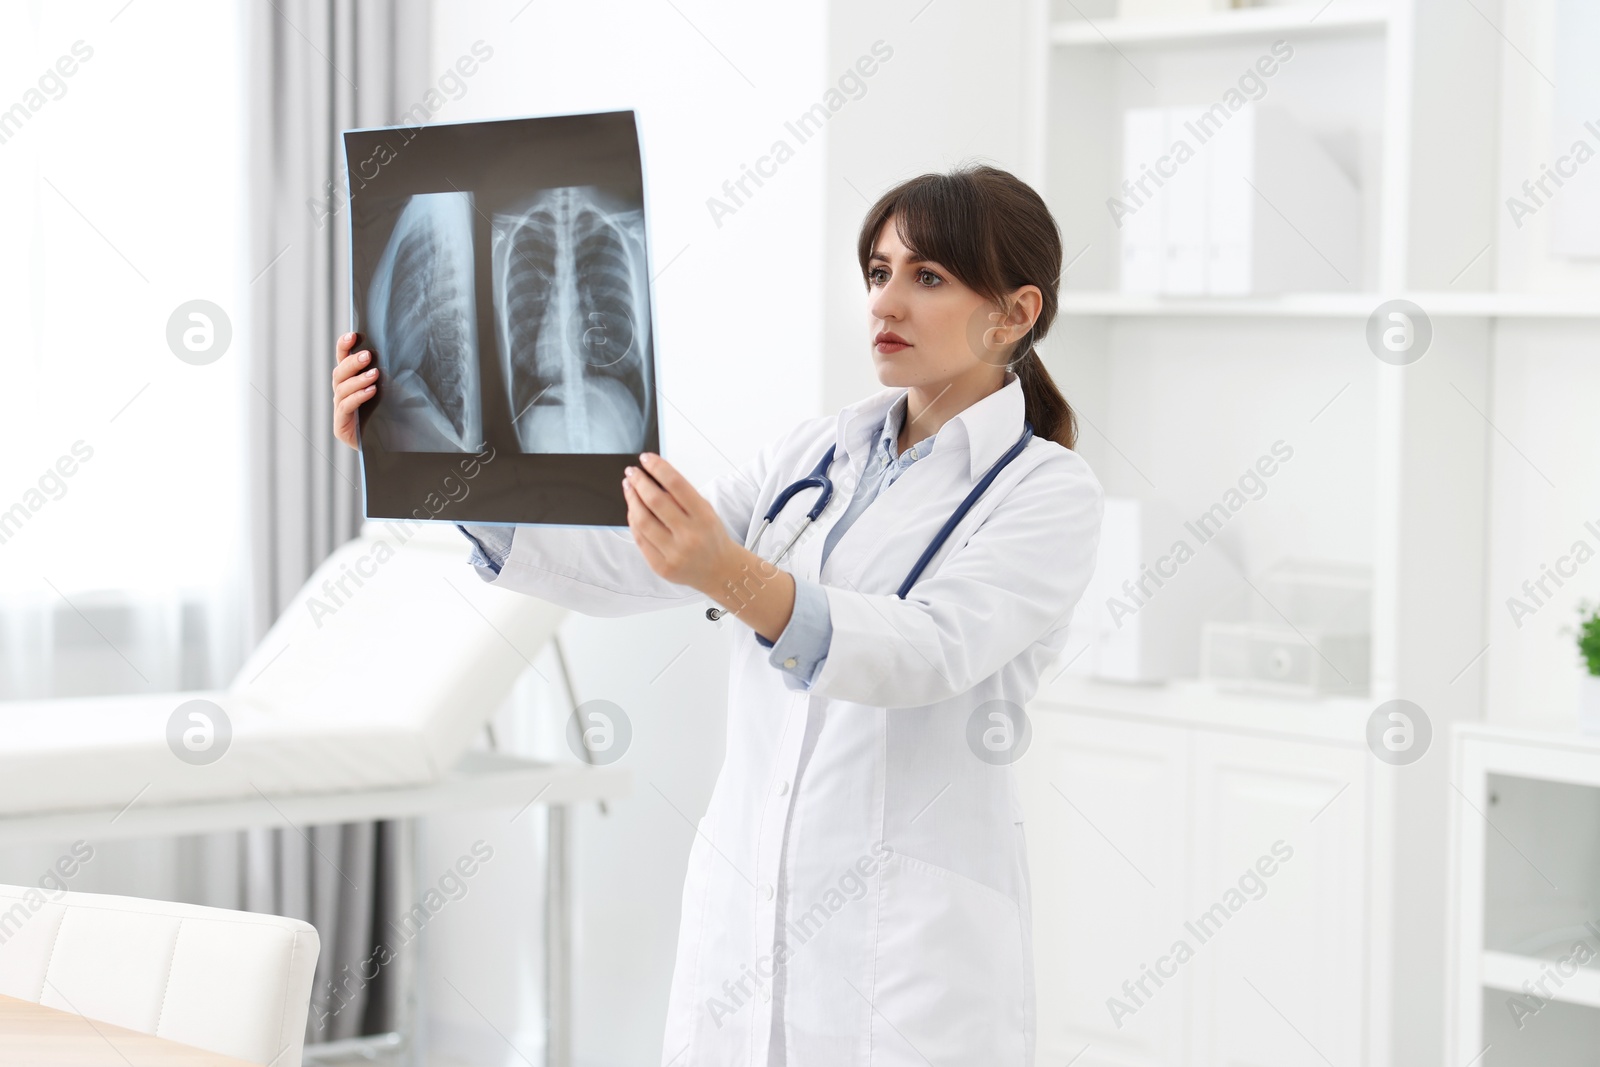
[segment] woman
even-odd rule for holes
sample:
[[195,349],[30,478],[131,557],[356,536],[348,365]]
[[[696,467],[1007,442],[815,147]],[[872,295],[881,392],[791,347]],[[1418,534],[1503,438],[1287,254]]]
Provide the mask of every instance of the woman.
[[[726,758],[690,851],[662,1064],[1032,1064],[1036,1028],[1023,810],[1011,765],[1028,737],[1022,710],[1065,641],[1067,624],[1094,566],[1102,508],[1102,488],[1074,448],[1075,419],[1034,349],[1054,320],[1062,255],[1059,230],[1039,195],[1009,173],[981,165],[912,179],[888,191],[868,212],[857,247],[868,296],[867,333],[882,390],[834,415],[807,419],[701,494],[664,458],[646,453],[623,480],[630,536],[603,527],[468,528],[477,567],[485,579],[593,615],[625,615],[710,598],[743,624],[734,637]],[[809,474],[832,445],[836,494],[776,567],[766,562],[796,531],[820,490],[797,493],[752,553],[761,518],[783,488]],[[346,335],[334,376],[336,435],[354,447],[357,408],[373,395],[376,373]],[[896,593],[940,528],[992,467],[998,472],[902,598]]]

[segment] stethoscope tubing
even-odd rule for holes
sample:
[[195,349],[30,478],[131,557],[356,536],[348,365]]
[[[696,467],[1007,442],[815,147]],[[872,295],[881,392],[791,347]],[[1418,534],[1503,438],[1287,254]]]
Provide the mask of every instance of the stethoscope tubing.
[[[750,549],[757,554],[762,535],[796,493],[812,487],[820,489],[817,499],[788,542],[767,563],[776,566],[826,507],[833,494],[834,486],[827,473],[836,453],[836,444],[830,447],[810,475],[791,484],[778,494],[761,521]],[[956,527],[999,474],[1001,470],[1023,452],[1034,432],[1030,422],[1024,419],[1024,429],[1020,437],[988,470],[973,487],[925,549],[897,591],[897,596],[904,599],[923,571]],[[730,612],[726,608],[711,608],[706,611],[707,618],[714,622]]]

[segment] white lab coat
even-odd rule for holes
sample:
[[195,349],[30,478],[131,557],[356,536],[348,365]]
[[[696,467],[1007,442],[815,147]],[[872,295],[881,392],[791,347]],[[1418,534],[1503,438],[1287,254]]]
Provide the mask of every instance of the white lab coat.
[[[836,444],[834,500],[781,565],[799,577],[824,582],[833,628],[828,654],[809,691],[788,687],[749,628],[731,617],[717,624],[734,628],[725,761],[690,849],[662,1059],[670,1067],[785,1064],[789,1067],[1032,1064],[1036,1028],[1024,816],[1012,767],[982,761],[968,745],[969,721],[978,705],[1000,699],[1027,706],[1042,671],[1062,649],[1072,609],[1089,581],[1097,550],[1104,493],[1083,458],[1036,436],[981,497],[902,602],[894,591],[962,497],[1021,433],[1025,408],[1019,380],[1011,374],[1006,385],[945,423],[934,443],[842,536],[819,573],[820,546],[858,484],[877,427],[903,388],[886,388],[837,414],[804,421],[734,473],[701,487],[735,538],[747,546],[771,500]],[[626,528],[520,527],[496,583],[593,615],[608,617],[711,600],[651,572]],[[796,496],[762,540],[764,558],[784,543],[816,495],[809,489]]]

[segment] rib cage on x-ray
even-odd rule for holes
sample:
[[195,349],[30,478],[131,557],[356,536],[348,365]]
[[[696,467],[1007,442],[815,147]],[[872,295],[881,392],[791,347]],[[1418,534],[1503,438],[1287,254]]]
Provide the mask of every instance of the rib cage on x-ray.
[[414,194],[400,214],[375,271],[368,298],[370,340],[385,371],[379,437],[388,450],[421,452],[480,451],[484,445],[475,305],[471,197],[467,192]]
[[606,211],[584,187],[559,187],[541,192],[522,214],[498,213],[493,218],[492,254],[495,316],[514,432],[524,453],[633,453],[644,448],[651,401],[648,373],[649,301],[642,210]]

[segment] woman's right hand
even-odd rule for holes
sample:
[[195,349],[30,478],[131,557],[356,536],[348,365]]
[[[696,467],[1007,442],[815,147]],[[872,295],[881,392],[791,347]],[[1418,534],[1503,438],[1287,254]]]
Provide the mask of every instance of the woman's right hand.
[[379,371],[371,365],[371,352],[365,350],[351,354],[351,350],[360,338],[352,331],[341,336],[336,343],[336,364],[332,376],[332,384],[334,401],[333,428],[336,438],[352,448],[358,448],[358,410],[362,404],[374,396]]

